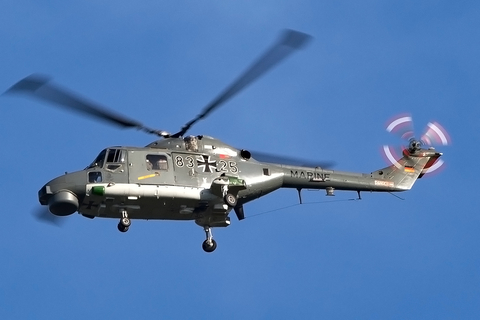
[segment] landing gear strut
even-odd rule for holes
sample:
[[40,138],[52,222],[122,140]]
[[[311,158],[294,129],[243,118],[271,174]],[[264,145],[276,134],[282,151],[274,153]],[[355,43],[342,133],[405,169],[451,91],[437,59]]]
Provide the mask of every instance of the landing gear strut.
[[217,245],[214,239],[212,234],[211,229],[209,226],[205,226],[204,229],[206,236],[207,239],[203,242],[202,247],[204,251],[209,253],[214,251],[216,249]]
[[131,221],[126,210],[124,209],[121,210],[122,217],[119,222],[117,227],[120,232],[124,232],[128,231],[131,224]]

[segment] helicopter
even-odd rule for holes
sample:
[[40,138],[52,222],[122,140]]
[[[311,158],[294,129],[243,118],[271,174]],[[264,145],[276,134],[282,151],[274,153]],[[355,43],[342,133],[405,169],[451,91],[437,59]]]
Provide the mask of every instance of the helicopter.
[[77,212],[87,218],[113,218],[119,220],[117,227],[120,232],[128,232],[134,219],[193,221],[205,231],[205,239],[201,245],[205,252],[212,252],[218,247],[213,237],[212,228],[229,226],[231,222],[229,214],[233,211],[239,220],[245,219],[244,204],[282,188],[296,189],[301,200],[301,189],[324,189],[327,196],[333,196],[337,190],[356,191],[360,199],[360,192],[398,192],[410,190],[417,179],[422,177],[437,161],[442,155],[422,139],[410,137],[408,146],[404,148],[401,159],[392,161],[393,165],[368,173],[359,173],[331,170],[328,163],[301,163],[278,157],[236,148],[208,135],[186,135],[191,127],[294,52],[306,46],[312,36],[293,30],[285,30],[276,42],[234,82],[196,116],[175,133],[149,128],[138,122],[79,96],[53,83],[50,78],[36,74],[30,75],[13,85],[5,92],[23,94],[125,128],[134,128],[159,137],[145,147],[116,146],[105,148],[85,169],[65,174],[49,181],[38,192],[39,203],[56,216],[66,216]]

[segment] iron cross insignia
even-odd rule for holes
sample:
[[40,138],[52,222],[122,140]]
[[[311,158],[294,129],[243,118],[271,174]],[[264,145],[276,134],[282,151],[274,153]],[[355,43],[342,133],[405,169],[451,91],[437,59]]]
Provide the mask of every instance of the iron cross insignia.
[[216,167],[216,161],[210,159],[210,156],[204,155],[202,156],[198,156],[196,159],[198,168],[200,168],[205,172],[211,173],[215,171]]

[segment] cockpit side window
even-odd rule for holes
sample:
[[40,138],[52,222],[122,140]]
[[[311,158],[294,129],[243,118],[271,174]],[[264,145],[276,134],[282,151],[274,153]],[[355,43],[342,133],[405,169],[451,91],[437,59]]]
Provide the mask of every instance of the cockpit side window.
[[88,178],[89,183],[98,183],[102,182],[102,176],[101,172],[97,172],[93,171],[95,172],[90,172],[89,171]]
[[146,164],[147,170],[168,170],[168,166],[167,157],[163,155],[150,154],[146,156]]

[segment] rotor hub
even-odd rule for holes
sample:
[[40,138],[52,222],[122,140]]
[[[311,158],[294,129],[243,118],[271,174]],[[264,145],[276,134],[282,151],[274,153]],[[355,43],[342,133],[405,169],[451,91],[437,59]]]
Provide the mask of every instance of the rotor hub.
[[409,143],[409,151],[412,153],[421,149],[422,145],[422,143],[421,142],[414,139],[411,139]]

